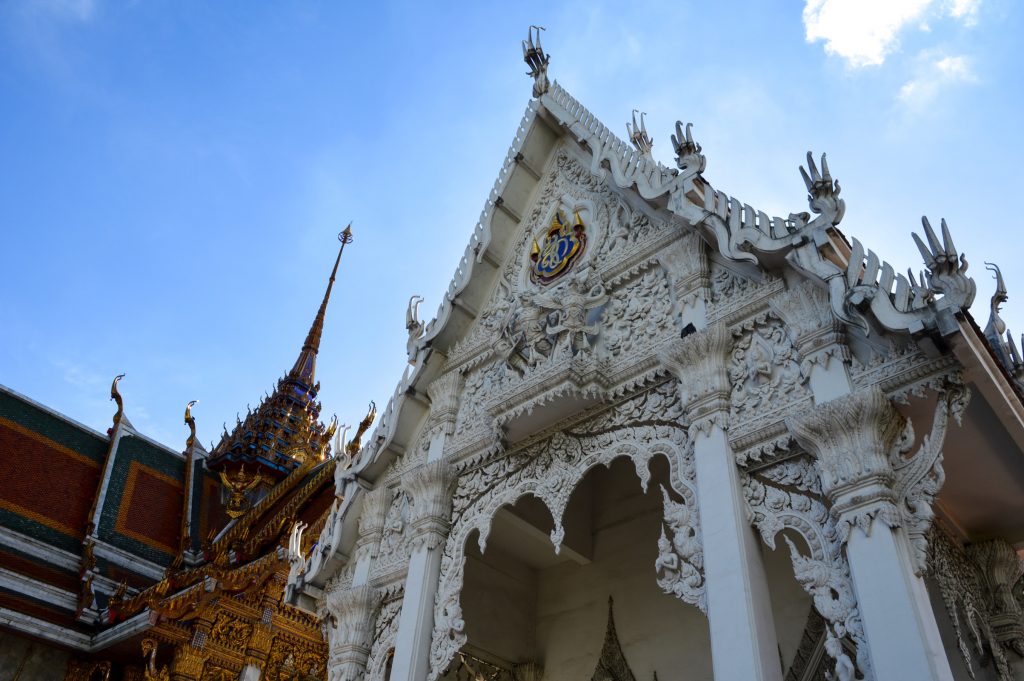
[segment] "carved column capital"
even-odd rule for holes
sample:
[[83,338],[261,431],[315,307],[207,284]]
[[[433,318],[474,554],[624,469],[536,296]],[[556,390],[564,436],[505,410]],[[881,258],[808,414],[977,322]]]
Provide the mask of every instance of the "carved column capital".
[[362,676],[372,644],[373,627],[382,595],[377,589],[368,585],[364,585],[343,590],[331,590],[325,596],[325,606],[328,613],[333,617],[334,624],[327,623],[329,650],[328,673],[330,679],[336,679],[342,681],[354,681]]
[[904,430],[905,420],[876,386],[824,403],[804,413],[786,419],[787,428],[802,446],[816,455],[823,491],[832,503],[832,514],[836,517],[842,538],[847,539],[851,526],[857,526],[869,534],[873,518],[879,518],[891,527],[898,525],[899,514],[896,507],[896,495],[893,489],[894,475],[889,456]]
[[660,362],[676,376],[681,399],[691,422],[691,431],[705,431],[713,424],[726,428],[729,405],[730,385],[726,367],[729,353],[732,347],[732,336],[723,324],[717,323],[680,339],[676,339],[662,347],[658,352]]
[[373,489],[363,492],[363,502],[358,524],[358,536],[355,548],[356,552],[364,551],[369,547],[372,554],[376,552],[375,547],[380,541],[385,520],[385,515],[390,499],[390,491],[381,485]]
[[972,545],[967,548],[967,554],[977,566],[989,623],[996,638],[1002,645],[1013,648],[1019,655],[1024,655],[1024,611],[1014,595],[1013,590],[1016,584],[1024,575],[1024,562],[1009,543],[1001,539],[995,539]]
[[170,678],[174,681],[198,681],[202,673],[208,654],[201,648],[196,647],[191,644],[183,644],[176,647],[174,656],[171,663]]
[[710,287],[710,269],[704,240],[694,231],[685,234],[658,252],[658,261],[669,276],[675,290],[677,299],[684,306],[695,294]]
[[245,656],[246,664],[251,664],[261,667],[267,660],[272,644],[274,633],[269,623],[258,622],[254,627],[246,647]]
[[769,301],[770,307],[784,322],[793,335],[797,348],[803,358],[802,367],[805,371],[811,365],[819,363],[824,365],[834,357],[846,363],[850,358],[843,327],[832,311],[828,292],[807,279]]
[[430,418],[432,422],[444,424],[446,434],[451,435],[454,431],[455,421],[458,408],[458,401],[464,382],[464,375],[457,370],[443,374],[430,383],[427,388],[427,393],[430,400]]
[[412,505],[410,515],[410,525],[413,545],[416,549],[425,542],[429,548],[436,548],[447,537],[452,506],[451,488],[456,476],[454,466],[446,459],[439,459],[422,465],[411,471],[403,478],[402,487],[412,497]]

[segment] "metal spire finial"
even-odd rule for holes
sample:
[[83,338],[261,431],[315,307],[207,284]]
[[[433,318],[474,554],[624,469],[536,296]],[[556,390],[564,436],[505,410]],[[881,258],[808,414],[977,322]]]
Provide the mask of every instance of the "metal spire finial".
[[312,386],[314,381],[316,356],[318,352],[327,308],[345,246],[353,241],[351,223],[338,235],[340,246],[337,257],[330,275],[327,288],[322,302],[308,333],[299,356],[289,375],[300,380],[308,386]]

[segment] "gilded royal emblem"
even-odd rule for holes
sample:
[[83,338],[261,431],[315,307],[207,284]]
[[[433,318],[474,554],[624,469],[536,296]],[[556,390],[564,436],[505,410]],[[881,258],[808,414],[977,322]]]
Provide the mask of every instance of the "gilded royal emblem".
[[574,219],[571,225],[563,212],[557,211],[541,244],[534,240],[531,251],[532,264],[530,274],[532,281],[546,285],[555,280],[568,271],[583,252],[586,245],[586,237],[585,228],[578,211],[574,211]]

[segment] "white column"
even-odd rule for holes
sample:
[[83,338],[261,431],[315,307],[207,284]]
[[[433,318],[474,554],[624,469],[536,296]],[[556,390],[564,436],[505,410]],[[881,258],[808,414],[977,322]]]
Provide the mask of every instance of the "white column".
[[661,361],[679,378],[679,389],[690,419],[690,436],[693,440],[698,492],[698,504],[702,534],[714,677],[718,681],[781,681],[782,674],[766,576],[758,541],[748,520],[735,459],[727,438],[729,384],[725,369],[726,356],[731,347],[731,335],[720,323],[670,344],[661,354]]
[[891,678],[952,681],[952,674],[929,601],[924,582],[913,574],[905,533],[901,527],[891,529],[882,523],[877,523],[870,535],[857,531],[852,532],[847,543],[847,556],[876,676],[879,680]]
[[[453,480],[453,469],[447,460],[440,458],[428,462],[409,473],[403,481],[403,486],[412,498],[413,517],[410,521],[412,548],[406,577],[403,601],[395,643],[395,652],[392,665],[391,681],[425,681],[429,672],[429,658],[434,621],[434,603],[437,591],[444,542],[447,536],[451,505],[451,484]],[[433,446],[430,452],[435,456],[440,456],[441,446]]]
[[391,681],[422,681],[427,678],[429,670],[429,654],[433,629],[434,603],[440,571],[442,546],[431,548],[425,542],[414,549],[410,557],[398,629],[395,640],[395,653],[392,666]]
[[261,669],[257,665],[249,663],[245,665],[242,670],[239,677],[239,681],[259,681],[261,676]]
[[841,538],[846,542],[846,553],[876,677],[879,681],[890,679],[953,681],[923,580],[914,573],[908,536],[902,527],[892,486],[894,477],[888,456],[906,423],[882,392],[872,387],[825,403],[805,414],[787,420],[787,426],[800,443],[817,456],[822,489],[831,502]]

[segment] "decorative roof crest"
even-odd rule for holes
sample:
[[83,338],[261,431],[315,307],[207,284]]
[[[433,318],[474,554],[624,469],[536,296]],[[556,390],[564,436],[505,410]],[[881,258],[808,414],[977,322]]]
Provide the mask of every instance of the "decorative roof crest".
[[121,379],[125,377],[126,373],[122,373],[114,377],[111,387],[110,398],[117,404],[117,410],[113,418],[113,424],[115,428],[119,425],[124,415],[123,400],[118,390],[118,385]]
[[419,341],[423,334],[426,325],[419,319],[419,306],[424,300],[422,296],[414,295],[409,298],[406,317],[406,328],[408,333],[407,348],[407,353],[409,364],[415,365],[419,348]]
[[547,92],[551,86],[547,76],[547,67],[550,61],[550,56],[543,51],[540,38],[540,32],[547,29],[540,26],[531,25],[528,30],[528,39],[522,42],[524,60],[531,70],[526,74],[534,78],[533,97],[538,98]]
[[677,120],[675,126],[676,132],[671,138],[673,148],[676,154],[677,165],[680,170],[693,172],[698,175],[706,169],[706,157],[701,153],[702,149],[701,145],[695,142],[691,132],[693,125],[690,121],[686,124],[684,129],[682,122]]
[[196,426],[194,417],[191,414],[192,407],[198,403],[198,400],[192,400],[187,403],[184,414],[184,422],[189,428],[190,434],[186,441],[186,450],[190,449],[196,442]]
[[[633,109],[632,114],[632,125],[627,122],[626,126],[629,138],[633,145],[641,154],[650,155],[653,145],[653,141],[646,130],[645,119],[646,112],[641,112],[637,109]],[[638,126],[636,114],[640,112],[640,121]]]
[[995,336],[1000,338],[1006,331],[1006,325],[999,314],[1002,305],[1008,301],[1008,293],[999,266],[994,263],[985,262],[986,269],[993,272],[997,283],[997,287],[990,300],[990,316],[984,332],[987,337]]
[[927,284],[935,293],[940,293],[954,305],[958,307],[969,307],[973,301],[976,293],[976,285],[972,278],[965,276],[969,265],[964,254],[958,254],[945,219],[940,220],[943,239],[940,243],[926,216],[921,216],[928,247],[916,233],[912,235],[927,268]]
[[[983,333],[998,358],[1010,375],[1024,388],[1024,362],[1015,342],[1004,321],[999,314],[1001,306],[1008,301],[1008,292],[1000,269],[997,264],[985,262],[986,268],[994,273],[997,284],[996,289],[990,300],[990,316]],[[1024,335],[1021,342],[1024,344]]]
[[371,401],[366,415],[363,420],[359,423],[355,437],[348,443],[345,450],[350,458],[354,458],[358,453],[361,448],[361,439],[372,424],[376,417],[377,413],[375,402]]
[[808,192],[808,201],[811,211],[822,216],[817,221],[826,222],[832,226],[840,224],[845,212],[845,200],[838,198],[841,190],[838,180],[833,180],[828,167],[826,154],[821,154],[821,169],[820,173],[815,164],[812,151],[807,151],[807,171],[800,165],[800,172]]

